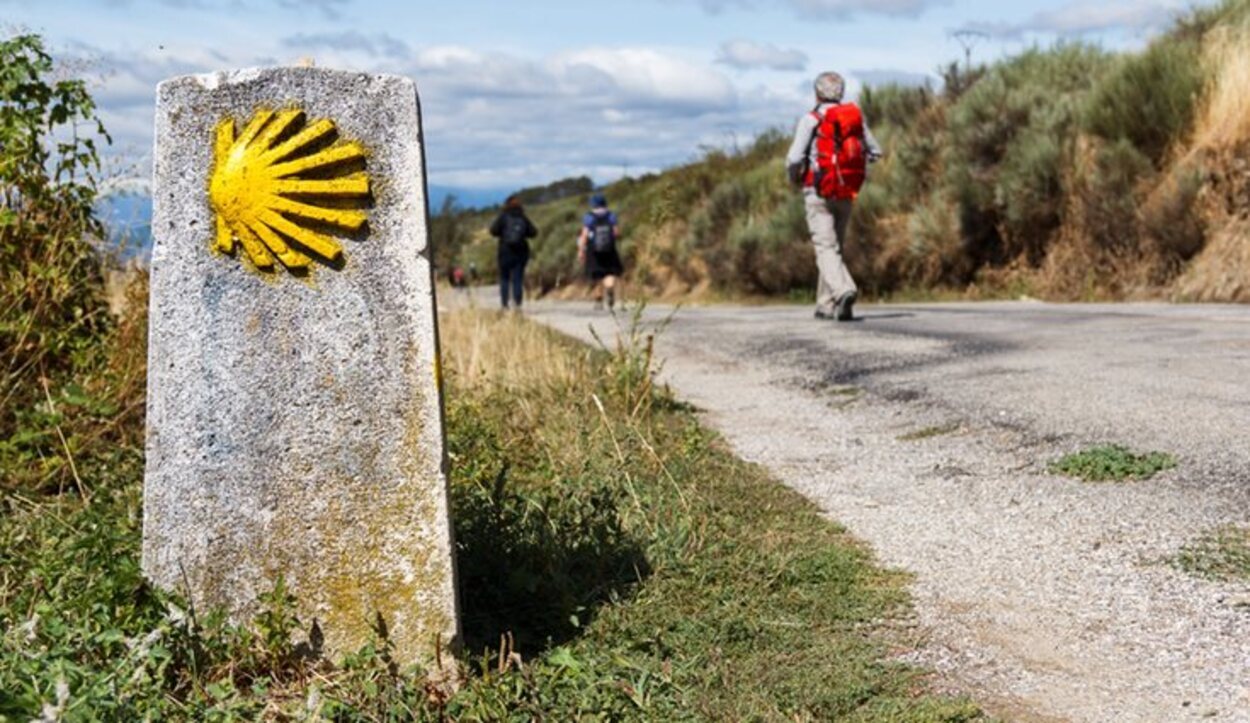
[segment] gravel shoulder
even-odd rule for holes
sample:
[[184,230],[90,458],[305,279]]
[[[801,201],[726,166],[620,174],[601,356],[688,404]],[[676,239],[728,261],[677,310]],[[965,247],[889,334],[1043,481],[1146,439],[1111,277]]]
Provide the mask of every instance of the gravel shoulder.
[[[672,314],[656,345],[666,383],[699,409],[745,459],[763,464],[874,548],[885,563],[912,571],[918,621],[927,638],[916,661],[936,668],[956,688],[970,692],[1009,719],[1103,721],[1250,720],[1250,588],[1195,579],[1167,564],[1182,545],[1218,525],[1250,523],[1250,384],[1250,308],[1205,306],[997,303],[865,307],[857,324],[820,323],[799,307],[721,307],[648,310],[645,323],[658,323]],[[1046,463],[1065,453],[1107,442],[1173,453],[1181,464],[1145,482],[1090,485],[1048,474]],[[539,303],[526,313],[579,339],[612,338],[621,321],[581,305]]]

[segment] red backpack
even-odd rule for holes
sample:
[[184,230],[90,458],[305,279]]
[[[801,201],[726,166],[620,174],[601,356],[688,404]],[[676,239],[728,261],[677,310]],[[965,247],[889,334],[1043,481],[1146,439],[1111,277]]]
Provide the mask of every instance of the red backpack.
[[865,180],[867,162],[864,147],[864,126],[862,112],[855,103],[834,104],[825,111],[823,118],[815,110],[811,113],[819,122],[813,134],[815,149],[816,167],[809,172],[809,180],[819,196],[830,199],[851,200],[856,198]]

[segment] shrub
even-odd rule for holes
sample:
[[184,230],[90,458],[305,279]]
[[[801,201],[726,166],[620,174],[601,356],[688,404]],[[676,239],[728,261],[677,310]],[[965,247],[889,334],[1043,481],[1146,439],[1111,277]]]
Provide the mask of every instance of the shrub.
[[1153,173],[1151,161],[1126,140],[1122,139],[1111,143],[1095,143],[1089,161],[1078,165],[1072,194],[1077,216],[1073,221],[1078,224],[1082,235],[1095,249],[1105,251],[1126,251],[1135,247],[1139,238],[1137,190],[1143,179]]
[[1160,166],[1168,149],[1191,130],[1196,100],[1206,80],[1198,40],[1163,36],[1140,54],[1123,56],[1101,81],[1089,99],[1084,112],[1083,125],[1087,131],[1110,141],[1125,139]]
[[92,215],[98,161],[96,139],[109,140],[95,114],[94,104],[82,80],[50,80],[54,65],[38,36],[22,35],[0,42],[0,309],[0,348],[5,350],[0,376],[0,467],[11,471],[8,482],[66,483],[71,476],[77,479],[72,456],[80,441],[67,425],[74,414],[109,416],[112,409],[92,393],[103,363],[101,339],[110,326],[99,261],[89,241],[102,236],[102,229]]
[[908,227],[910,242],[908,249],[909,265],[908,281],[913,284],[932,285],[946,283],[960,284],[966,281],[969,270],[962,261],[964,254],[954,205],[939,192],[934,192],[918,205],[910,217]]
[[1141,206],[1141,217],[1142,229],[1164,256],[1183,261],[1193,258],[1204,247],[1206,240],[1206,229],[1198,205],[1198,200],[1205,181],[1205,172],[1195,165],[1182,165],[1172,170]]
[[860,96],[859,103],[870,128],[893,126],[900,127],[910,127],[918,117],[935,102],[935,95],[929,86],[912,87],[891,83],[876,87],[865,87]]
[[950,141],[944,149],[945,181],[959,207],[961,229],[974,264],[1007,262],[1023,255],[1036,264],[1050,236],[1059,225],[1062,191],[1060,167],[1070,152],[1077,128],[1076,117],[1084,97],[1108,65],[1106,53],[1086,45],[1064,44],[1049,50],[1031,50],[997,65],[958,100],[950,110]]
[[733,278],[746,290],[756,293],[785,293],[795,288],[805,288],[814,284],[816,276],[814,256],[811,250],[803,202],[799,196],[793,194],[772,212],[759,218],[735,225],[729,235],[728,244],[733,254]]
[[1006,233],[1009,256],[1023,254],[1030,264],[1037,264],[1041,260],[1051,234],[1060,225],[1062,185],[1060,179],[1065,150],[1061,140],[1043,126],[1021,134],[1010,147],[1002,162],[995,201],[1001,209],[1002,226]]

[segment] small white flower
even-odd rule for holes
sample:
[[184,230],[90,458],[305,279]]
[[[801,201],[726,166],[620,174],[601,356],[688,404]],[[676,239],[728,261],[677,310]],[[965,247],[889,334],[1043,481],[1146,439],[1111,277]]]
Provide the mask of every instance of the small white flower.
[[309,720],[318,720],[321,718],[320,714],[322,701],[318,686],[311,686],[306,701],[306,709],[309,715]]
[[69,701],[70,692],[67,681],[62,676],[57,682],[55,689],[56,697],[56,701],[55,705],[51,703],[44,703],[41,712],[41,717],[36,719],[37,723],[57,723],[61,720]]
[[36,641],[38,634],[37,630],[39,621],[39,614],[36,612],[32,614],[31,618],[24,623],[19,627],[19,631],[23,633],[26,643],[30,644]]
[[167,618],[176,626],[181,625],[187,618],[186,612],[177,606],[170,603],[167,607]]

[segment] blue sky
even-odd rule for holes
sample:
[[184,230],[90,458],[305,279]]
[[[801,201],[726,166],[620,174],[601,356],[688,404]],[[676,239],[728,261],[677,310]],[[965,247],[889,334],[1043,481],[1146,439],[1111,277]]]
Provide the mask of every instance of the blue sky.
[[1113,49],[1138,48],[1189,4],[1184,0],[1026,0],[1011,3],[983,0],[636,0],[629,2],[467,0],[0,0],[0,28],[43,33],[54,54],[91,78],[106,124],[115,138],[115,162],[144,173],[150,156],[154,84],[178,74],[312,60],[319,66],[405,74],[415,79],[422,97],[431,183],[447,187],[505,189],[585,173],[602,182],[690,160],[703,147],[744,143],[765,127],[790,126],[809,104],[811,76],[827,68],[845,73],[856,86],[895,78],[915,83],[963,52],[949,33],[965,27],[986,32],[973,57],[984,60],[1062,39],[1079,39]]

